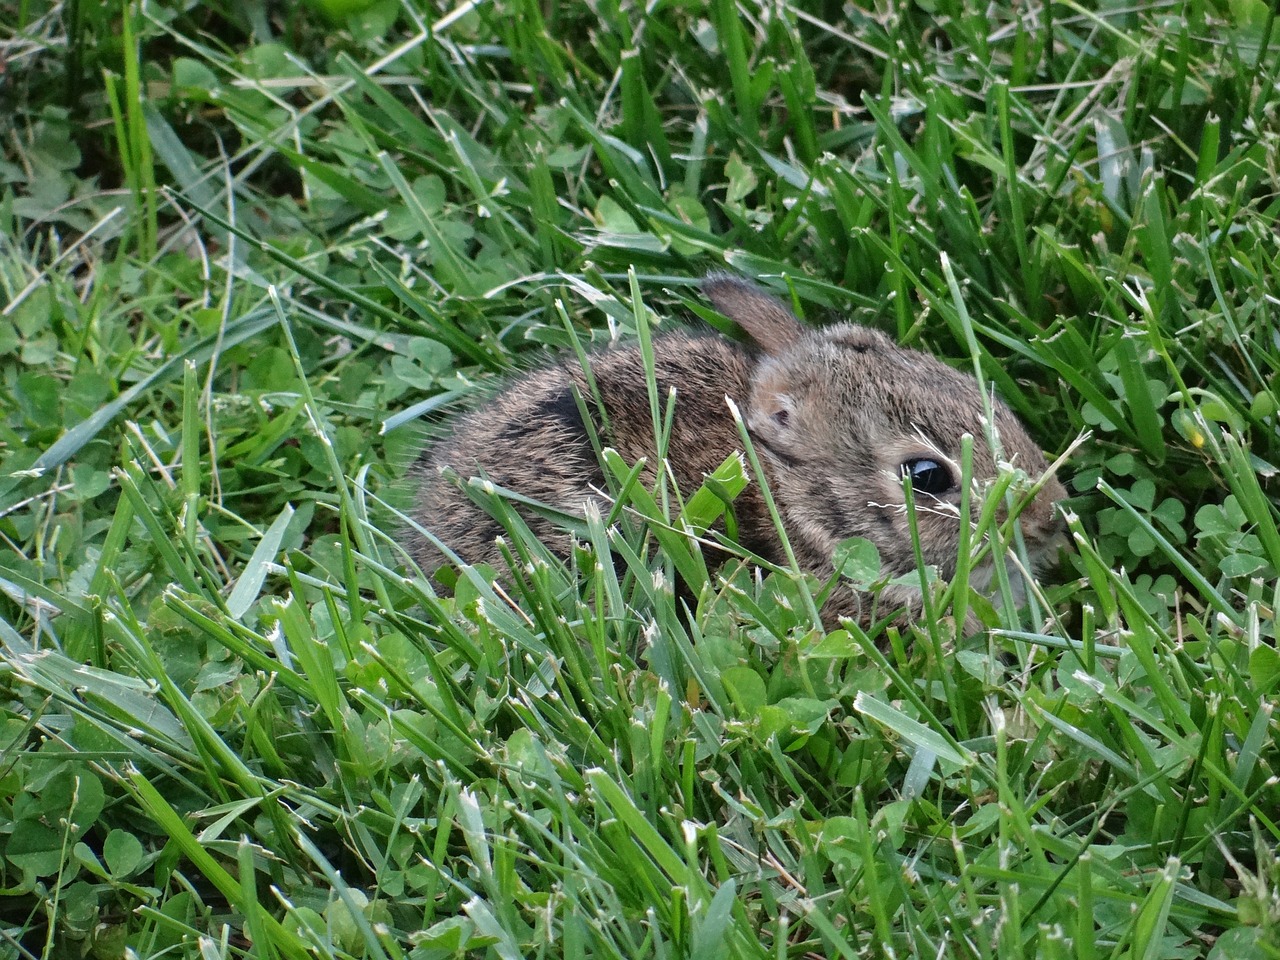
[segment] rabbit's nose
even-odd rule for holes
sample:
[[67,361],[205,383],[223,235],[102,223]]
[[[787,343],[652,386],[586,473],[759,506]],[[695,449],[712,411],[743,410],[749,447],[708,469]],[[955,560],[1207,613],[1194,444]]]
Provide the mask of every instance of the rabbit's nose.
[[1067,497],[1067,491],[1060,481],[1054,476],[1043,486],[1032,503],[1024,510],[1022,517],[1024,524],[1030,524],[1036,533],[1047,538],[1065,533],[1066,529],[1065,519],[1057,507],[1058,503]]

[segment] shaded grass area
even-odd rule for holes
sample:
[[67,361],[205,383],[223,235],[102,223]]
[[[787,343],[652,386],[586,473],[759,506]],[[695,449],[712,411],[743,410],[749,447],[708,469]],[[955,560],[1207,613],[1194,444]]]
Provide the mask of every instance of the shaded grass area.
[[[0,692],[0,949],[8,956],[243,956],[620,956],[1273,957],[1280,950],[1276,698],[1277,273],[1280,135],[1274,14],[1263,2],[854,8],[835,4],[376,4],[332,26],[307,6],[31,3],[0,14],[5,67],[0,206],[0,536]],[[769,279],[812,322],[844,315],[983,374],[1050,453],[1066,451],[1072,548],[1025,609],[966,593],[959,601],[992,630],[958,631],[940,586],[937,618],[909,631],[814,630],[794,576],[705,567],[695,544],[670,532],[662,494],[627,482],[632,464],[615,464],[626,520],[588,514],[572,564],[557,565],[498,501],[518,575],[501,588],[487,571],[463,570],[451,596],[403,573],[404,472],[440,411],[540,357],[705,316],[690,280],[712,267]],[[685,506],[695,526],[712,517],[706,496]],[[670,587],[677,571],[692,587],[691,611]]]

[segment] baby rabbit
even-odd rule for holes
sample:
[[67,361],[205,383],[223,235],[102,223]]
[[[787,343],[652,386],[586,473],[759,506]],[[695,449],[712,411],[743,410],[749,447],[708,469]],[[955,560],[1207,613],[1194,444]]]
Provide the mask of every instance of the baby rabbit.
[[[998,473],[982,420],[983,397],[975,381],[927,355],[900,347],[879,332],[845,322],[818,329],[805,327],[783,304],[750,283],[713,273],[702,288],[717,310],[743,327],[760,352],[715,337],[670,332],[653,340],[659,396],[677,391],[667,462],[682,495],[691,495],[710,471],[743,446],[725,397],[740,407],[799,565],[823,580],[831,576],[834,547],[846,537],[865,537],[878,547],[884,573],[896,577],[916,568],[901,477],[911,475],[923,559],[947,579],[955,572],[959,534],[961,436],[973,435],[973,477],[982,482]],[[608,512],[608,488],[573,395],[575,385],[591,411],[596,409],[586,377],[576,358],[523,375],[479,409],[458,419],[452,433],[422,457],[415,518],[467,562],[502,563],[494,539],[503,531],[440,470],[450,466],[464,478],[483,472],[494,484],[567,512],[580,513],[589,499]],[[633,345],[592,354],[589,364],[610,428],[592,416],[601,444],[614,447],[629,464],[648,457],[646,483],[652,484],[657,463],[651,410],[640,349]],[[781,543],[754,481],[733,503],[740,545],[771,561],[785,564]],[[1046,552],[1059,531],[1053,504],[1066,493],[1052,478],[1020,515],[1024,537],[1033,555]],[[1035,478],[1046,470],[1045,458],[1007,406],[994,402],[995,425],[1005,457]],[[846,615],[866,622],[871,613],[867,599],[844,585],[834,592],[822,616],[830,626]],[[919,591],[892,585],[880,594],[881,614],[902,605],[919,614]],[[524,513],[532,530],[547,544],[567,555],[568,538],[548,521]],[[419,537],[412,550],[424,571],[439,568],[445,557]],[[973,497],[974,520],[982,499]]]

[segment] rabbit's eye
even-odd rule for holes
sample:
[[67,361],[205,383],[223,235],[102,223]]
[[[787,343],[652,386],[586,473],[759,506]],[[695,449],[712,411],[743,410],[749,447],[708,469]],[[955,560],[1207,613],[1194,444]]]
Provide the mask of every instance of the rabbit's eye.
[[954,485],[950,470],[944,465],[935,460],[927,458],[913,458],[902,463],[900,467],[901,476],[910,476],[913,491],[935,495],[947,493]]

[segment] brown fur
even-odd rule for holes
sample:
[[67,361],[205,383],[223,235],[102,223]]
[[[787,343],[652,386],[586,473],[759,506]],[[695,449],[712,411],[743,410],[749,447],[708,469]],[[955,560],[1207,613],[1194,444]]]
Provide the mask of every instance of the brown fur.
[[[986,481],[997,473],[982,420],[982,397],[975,380],[924,354],[898,346],[877,331],[842,322],[822,329],[807,329],[778,301],[742,280],[716,275],[704,282],[705,293],[720,312],[739,323],[764,350],[762,357],[722,339],[671,332],[653,341],[660,398],[674,386],[677,398],[667,462],[686,496],[742,444],[724,398],[731,398],[743,413],[800,567],[822,578],[830,576],[833,549],[844,538],[862,536],[878,546],[884,572],[897,576],[915,569],[900,466],[915,457],[947,464],[958,483],[961,435],[974,435],[974,477]],[[495,484],[579,515],[586,500],[596,500],[607,511],[604,481],[571,393],[575,385],[593,409],[585,376],[575,360],[525,374],[481,408],[459,419],[451,436],[424,455],[415,518],[468,562],[501,562],[495,542],[501,528],[439,471],[449,465],[465,478],[483,471]],[[610,435],[596,431],[630,463],[648,457],[653,480],[654,431],[640,350],[631,345],[592,356],[591,369],[610,423]],[[954,574],[958,541],[959,486],[939,496],[915,491],[917,522],[924,559],[946,578]],[[782,548],[754,483],[734,502],[742,545],[777,563]],[[1003,455],[1035,478],[1047,469],[1042,453],[1007,407],[996,400],[994,410]],[[1052,505],[1066,492],[1052,479],[1020,517],[1032,553],[1045,548],[1059,529]],[[865,620],[864,598],[845,588],[834,595],[823,615],[831,624],[842,614]],[[544,520],[528,515],[533,532],[563,555],[568,552],[568,537]],[[881,604],[917,607],[918,594],[900,586],[882,593]],[[414,544],[415,557],[426,570],[438,568],[444,558],[424,540]]]

